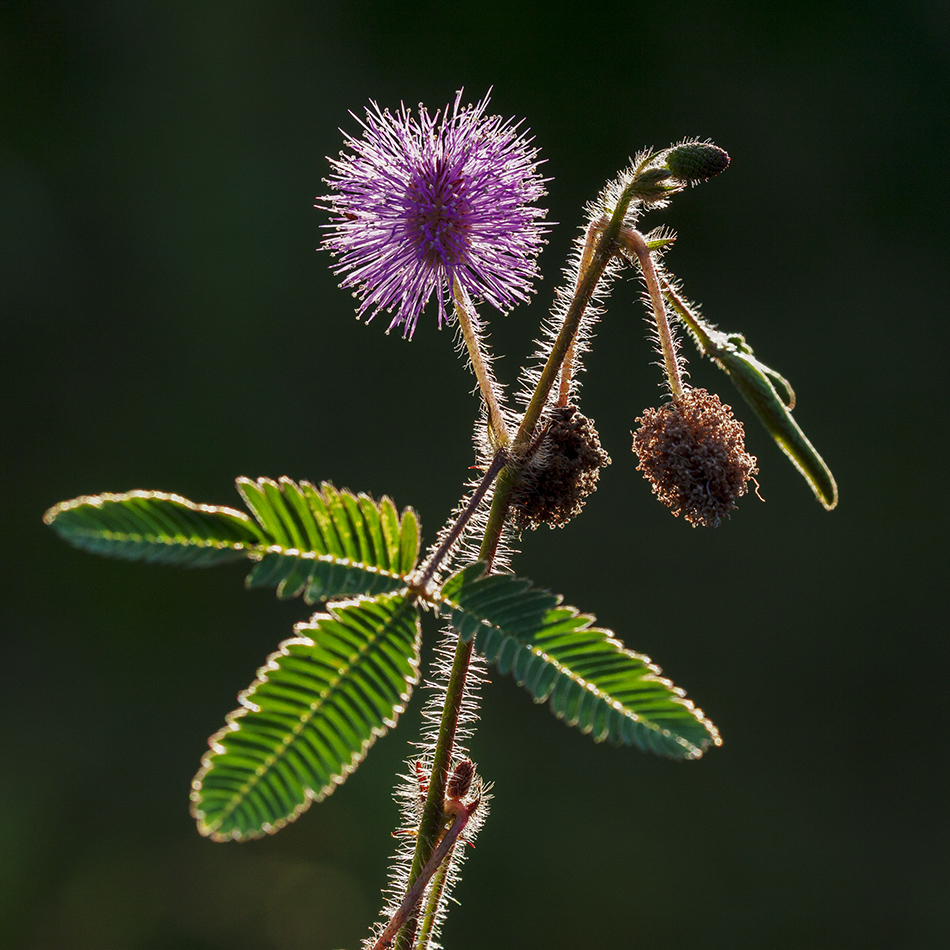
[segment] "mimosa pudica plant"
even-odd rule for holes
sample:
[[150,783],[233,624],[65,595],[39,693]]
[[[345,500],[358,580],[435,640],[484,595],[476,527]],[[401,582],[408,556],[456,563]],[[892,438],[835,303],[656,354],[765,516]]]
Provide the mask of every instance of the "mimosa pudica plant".
[[717,395],[686,383],[676,327],[722,370],[828,511],[838,502],[832,474],[792,417],[795,396],[787,380],[758,359],[741,334],[719,331],[687,298],[663,261],[676,236],[666,229],[639,231],[639,220],[681,192],[726,170],[730,156],[712,142],[689,139],[668,148],[642,151],[591,203],[550,313],[509,402],[494,375],[481,307],[506,312],[529,299],[549,225],[537,203],[546,191],[537,150],[519,124],[488,114],[489,97],[463,107],[461,91],[443,111],[384,110],[372,103],[332,167],[319,208],[330,215],[322,242],[367,323],[383,311],[408,340],[428,306],[441,325],[453,325],[482,397],[474,429],[475,477],[464,486],[459,505],[423,554],[417,512],[322,482],[239,478],[236,486],[248,511],[195,503],[178,495],[146,490],[81,497],[51,507],[44,519],[65,540],[82,549],[114,557],[193,567],[249,560],[248,587],[275,587],[278,597],[322,606],[270,655],[210,743],[191,788],[191,809],[201,833],[217,841],[245,841],[278,831],[345,781],[377,739],[395,725],[419,679],[423,615],[440,619],[442,631],[421,740],[396,789],[403,819],[384,909],[364,948],[433,949],[464,852],[485,821],[490,794],[465,747],[476,725],[480,686],[488,666],[510,676],[569,725],[601,740],[681,760],[697,759],[722,741],[716,727],[651,661],[553,593],[511,572],[513,544],[524,532],[565,526],[580,513],[609,459],[593,424],[578,408],[578,377],[613,284],[627,272],[639,277],[667,392],[664,403],[641,414],[631,447],[658,500],[694,527],[719,527],[759,472],[745,445],[744,427]]

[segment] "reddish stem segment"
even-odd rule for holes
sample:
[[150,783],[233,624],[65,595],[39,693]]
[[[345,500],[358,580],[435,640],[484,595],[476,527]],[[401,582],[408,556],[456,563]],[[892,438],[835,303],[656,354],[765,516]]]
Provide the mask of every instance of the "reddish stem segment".
[[682,378],[675,346],[667,317],[659,279],[650,251],[643,236],[637,230],[630,228],[622,228],[617,238],[624,247],[632,251],[639,261],[651,300],[663,358],[670,389],[674,399],[679,399],[683,392]]
[[374,944],[372,950],[387,950],[401,927],[406,923],[421,899],[427,885],[442,863],[447,860],[457,840],[477,807],[477,800],[467,807],[458,802],[457,816],[449,829],[442,838],[419,875],[406,893],[401,904]]

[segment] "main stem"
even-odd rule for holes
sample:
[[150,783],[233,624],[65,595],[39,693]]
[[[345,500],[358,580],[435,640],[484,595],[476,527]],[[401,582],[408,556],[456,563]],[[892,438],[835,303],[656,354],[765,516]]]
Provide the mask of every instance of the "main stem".
[[[609,221],[601,219],[590,227],[582,261],[587,267],[579,275],[575,292],[564,321],[538,382],[497,480],[488,519],[479,552],[479,560],[485,563],[487,573],[491,570],[506,521],[510,497],[521,461],[519,456],[534,439],[534,431],[567,355],[573,345],[582,317],[610,260],[617,252],[617,237],[633,194],[624,193]],[[424,804],[408,881],[409,889],[413,887],[432,857],[445,821],[444,804],[446,788],[472,656],[473,640],[467,643],[459,637],[446,686],[446,694],[434,751],[428,790]],[[486,381],[491,379],[478,347],[477,334],[466,335],[466,324],[471,331],[471,317],[456,297],[457,311],[468,350],[479,355],[472,360],[483,395],[495,392],[492,385],[484,385],[478,375],[478,366],[486,368]],[[417,915],[414,911],[395,938],[394,950],[412,950],[418,925]],[[495,399],[493,409],[486,396],[491,421],[494,429],[496,411],[499,422],[503,427],[503,417]]]
[[427,884],[440,869],[440,865],[446,860],[466,825],[471,815],[471,811],[467,809],[460,812],[433,852],[421,874],[408,890],[402,903],[393,917],[377,939],[372,950],[386,950],[402,924],[411,913],[421,898]]

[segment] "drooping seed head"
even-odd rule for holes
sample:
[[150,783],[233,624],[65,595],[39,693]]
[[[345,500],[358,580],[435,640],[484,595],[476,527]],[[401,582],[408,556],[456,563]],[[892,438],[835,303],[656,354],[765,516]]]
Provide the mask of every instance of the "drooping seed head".
[[736,500],[747,492],[748,482],[757,472],[756,458],[745,451],[743,425],[733,417],[730,407],[722,404],[719,397],[702,389],[687,387],[679,398],[657,409],[647,409],[637,421],[642,425],[633,436],[633,450],[639,458],[638,470],[642,471],[661,502],[694,526],[718,526],[724,516],[736,507]]
[[511,494],[511,510],[515,524],[521,529],[535,529],[544,524],[554,527],[562,527],[580,513],[588,496],[596,489],[601,468],[610,464],[610,458],[601,446],[598,434],[591,421],[573,406],[554,408],[547,419],[547,430],[534,459],[530,460],[521,473],[521,482]]

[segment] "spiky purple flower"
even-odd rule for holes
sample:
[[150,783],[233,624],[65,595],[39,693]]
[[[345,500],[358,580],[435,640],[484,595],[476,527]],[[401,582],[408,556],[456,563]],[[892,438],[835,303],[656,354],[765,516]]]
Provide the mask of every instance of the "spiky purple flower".
[[405,337],[412,337],[419,315],[435,292],[440,326],[448,319],[446,307],[457,285],[472,298],[504,311],[526,299],[537,271],[535,259],[544,241],[545,226],[540,220],[546,212],[532,205],[544,192],[544,180],[539,176],[537,152],[517,123],[485,114],[489,96],[474,106],[461,107],[461,90],[452,105],[432,115],[421,105],[416,117],[402,104],[394,115],[372,102],[366,113],[362,138],[345,137],[350,153],[331,160],[332,170],[327,183],[334,192],[323,200],[333,216],[323,243],[339,259],[334,269],[361,300],[357,313],[370,320],[382,309],[393,313],[389,330],[401,325]]

